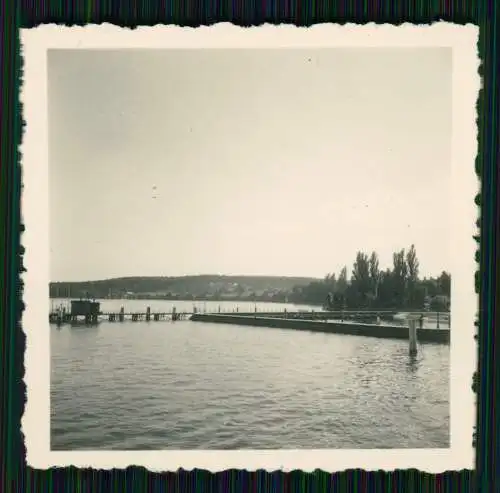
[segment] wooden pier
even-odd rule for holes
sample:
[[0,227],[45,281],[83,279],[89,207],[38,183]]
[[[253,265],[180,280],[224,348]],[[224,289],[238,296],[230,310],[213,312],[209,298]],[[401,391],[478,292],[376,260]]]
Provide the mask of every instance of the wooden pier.
[[60,307],[49,312],[49,323],[58,325],[67,324],[76,324],[83,323],[87,325],[95,325],[102,321],[113,322],[121,322],[130,321],[135,322],[144,321],[148,322],[155,321],[179,321],[189,319],[192,313],[182,312],[178,312],[174,306],[171,312],[152,312],[149,306],[145,312],[125,312],[123,307],[117,312],[104,312],[100,311],[100,304],[96,302],[87,300],[71,301],[71,307],[69,310],[65,307]]
[[109,322],[121,322],[130,321],[135,322],[144,321],[148,322],[159,321],[180,321],[189,319],[192,314],[182,312],[178,313],[174,312],[144,313],[136,312],[132,313],[120,312],[101,312],[93,316],[80,316],[69,313],[63,313],[55,311],[49,313],[49,323],[54,324],[62,324],[83,322],[87,324],[96,324],[104,321]]
[[[290,311],[286,309],[274,312],[266,311],[258,311],[256,306],[254,312],[239,312],[237,308],[231,312],[221,312],[220,306],[217,311],[200,313],[194,306],[192,312],[178,312],[174,306],[170,312],[152,312],[150,306],[144,311],[125,312],[124,306],[118,311],[101,311],[99,302],[88,300],[73,300],[69,307],[60,306],[49,311],[49,323],[58,325],[69,324],[76,324],[95,325],[101,322],[148,322],[192,320],[197,321],[214,321],[222,323],[237,323],[242,322],[246,325],[261,324],[263,319],[274,325],[273,319],[279,324],[291,325],[295,328],[295,323],[304,322],[306,327],[311,327],[310,322],[320,322],[324,328],[334,325],[350,325],[354,324],[369,325],[375,327],[387,326],[388,321],[394,321],[395,311],[372,311],[368,310],[356,311],[343,310],[339,311]],[[413,318],[418,317],[417,328],[425,330],[425,338],[429,329],[424,329],[422,324],[425,317],[433,316],[436,320],[436,330],[442,330],[446,326],[449,332],[451,323],[449,314],[419,312],[411,314]],[[378,330],[380,334],[387,330],[383,328]],[[258,318],[259,322],[247,322]],[[440,334],[437,338],[448,337]],[[382,320],[387,323],[381,324]]]

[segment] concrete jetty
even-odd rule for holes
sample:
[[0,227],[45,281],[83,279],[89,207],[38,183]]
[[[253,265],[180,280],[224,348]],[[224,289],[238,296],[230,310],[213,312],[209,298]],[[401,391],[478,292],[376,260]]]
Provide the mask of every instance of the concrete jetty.
[[[409,340],[409,328],[404,326],[371,324],[359,322],[339,322],[299,319],[278,317],[225,314],[198,314],[191,315],[191,321],[210,323],[239,325],[297,330],[360,336],[371,337]],[[450,329],[436,329],[416,328],[418,342],[424,343],[450,344]]]

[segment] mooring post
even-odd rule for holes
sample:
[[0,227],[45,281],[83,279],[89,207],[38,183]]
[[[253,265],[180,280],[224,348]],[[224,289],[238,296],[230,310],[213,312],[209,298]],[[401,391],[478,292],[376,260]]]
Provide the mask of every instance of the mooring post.
[[409,339],[409,352],[410,356],[415,356],[417,353],[417,320],[411,317],[409,319],[408,317]]
[[146,310],[146,321],[149,322],[151,318],[151,308],[148,306]]
[[124,322],[124,307],[122,306],[120,310],[119,316],[119,320],[120,322]]
[[288,309],[284,308],[284,317],[286,320],[287,316],[287,310]]
[[176,312],[176,308],[177,307],[173,306],[172,311],[172,321],[175,321],[177,319]]
[[439,330],[440,326],[440,313],[438,310],[437,315],[437,327]]

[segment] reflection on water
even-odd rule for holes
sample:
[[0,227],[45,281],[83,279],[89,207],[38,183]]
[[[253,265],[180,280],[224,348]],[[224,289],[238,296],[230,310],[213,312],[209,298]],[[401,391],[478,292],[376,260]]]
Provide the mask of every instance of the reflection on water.
[[449,447],[449,346],[423,345],[415,358],[409,358],[407,342],[402,341],[240,326],[165,321],[161,322],[102,323],[94,327],[51,327],[51,440],[53,449],[167,449],[304,448],[386,448]]

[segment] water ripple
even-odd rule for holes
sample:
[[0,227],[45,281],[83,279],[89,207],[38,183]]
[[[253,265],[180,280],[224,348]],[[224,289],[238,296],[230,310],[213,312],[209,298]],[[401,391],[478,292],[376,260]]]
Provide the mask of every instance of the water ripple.
[[56,450],[81,449],[145,449],[332,448],[449,447],[449,416],[448,383],[449,347],[428,345],[415,362],[409,362],[405,342],[326,334],[186,322],[149,324],[139,323],[101,324],[98,329],[82,330],[67,328],[51,329],[51,447]]

